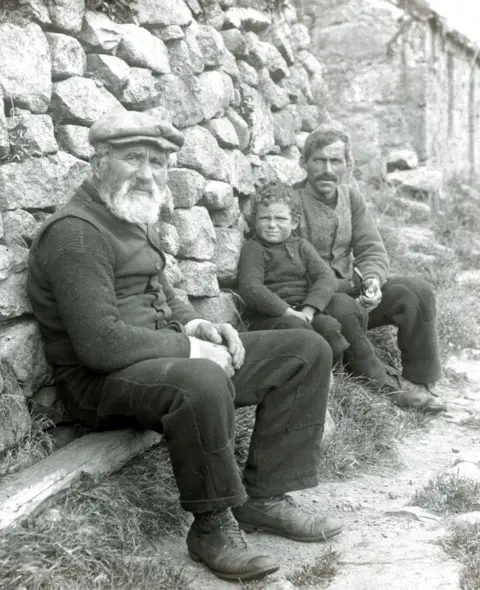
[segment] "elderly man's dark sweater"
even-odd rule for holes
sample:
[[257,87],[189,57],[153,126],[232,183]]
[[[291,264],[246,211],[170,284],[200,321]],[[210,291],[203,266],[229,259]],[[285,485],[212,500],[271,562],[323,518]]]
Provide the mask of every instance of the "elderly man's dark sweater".
[[323,311],[334,293],[336,282],[332,271],[316,252],[311,244],[302,238],[291,236],[281,244],[268,244],[256,236],[244,244],[241,253],[238,272],[239,292],[249,310],[268,316],[282,316],[289,307],[302,304],[314,307],[319,311]]
[[72,199],[58,212],[49,218],[39,232],[32,246],[29,262],[28,291],[44,339],[47,358],[53,365],[84,365],[96,371],[108,373],[147,359],[171,357],[190,357],[190,344],[180,325],[200,316],[189,306],[177,298],[164,273],[165,258],[160,248],[158,232],[154,226],[142,228],[115,218],[104,206],[92,184],[86,181]]

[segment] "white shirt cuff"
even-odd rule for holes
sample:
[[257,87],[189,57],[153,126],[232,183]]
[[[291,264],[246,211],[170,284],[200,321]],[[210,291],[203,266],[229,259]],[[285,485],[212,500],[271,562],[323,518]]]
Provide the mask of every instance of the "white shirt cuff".
[[200,346],[199,341],[197,338],[189,336],[190,346],[190,354],[189,358],[199,358],[200,356]]

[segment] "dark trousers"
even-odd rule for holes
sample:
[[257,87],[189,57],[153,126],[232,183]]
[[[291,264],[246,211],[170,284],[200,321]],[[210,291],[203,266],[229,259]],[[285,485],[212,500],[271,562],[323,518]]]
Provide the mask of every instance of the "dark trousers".
[[[183,509],[195,512],[215,510],[243,504],[247,496],[268,496],[317,485],[320,448],[326,411],[332,358],[328,344],[317,334],[304,330],[292,330],[287,333],[255,332],[240,334],[246,350],[245,362],[231,380],[215,362],[201,359],[153,359],[140,362],[108,375],[98,374],[82,366],[56,369],[56,375],[62,400],[75,417],[92,428],[101,429],[124,427],[132,424],[163,433],[167,443]],[[235,407],[257,405],[256,419],[243,479],[234,457]],[[94,407],[83,407],[82,398],[92,399],[93,391],[97,402]]]

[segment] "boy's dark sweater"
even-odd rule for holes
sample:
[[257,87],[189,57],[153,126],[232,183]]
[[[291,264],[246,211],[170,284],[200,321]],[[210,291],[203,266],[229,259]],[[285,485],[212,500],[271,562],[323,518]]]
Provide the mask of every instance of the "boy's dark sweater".
[[305,239],[293,236],[279,244],[270,244],[255,236],[243,245],[240,258],[238,273],[239,292],[249,311],[269,316],[282,316],[290,306],[309,305],[320,311],[324,310],[335,291],[336,281],[332,271],[316,252],[312,245]]

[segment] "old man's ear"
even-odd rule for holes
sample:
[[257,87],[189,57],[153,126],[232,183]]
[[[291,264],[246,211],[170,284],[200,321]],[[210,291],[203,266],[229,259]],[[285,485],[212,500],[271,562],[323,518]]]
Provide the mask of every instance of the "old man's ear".
[[90,162],[93,174],[96,179],[101,180],[105,173],[106,164],[105,157],[108,156],[108,148],[98,149],[96,146],[94,154],[90,157]]

